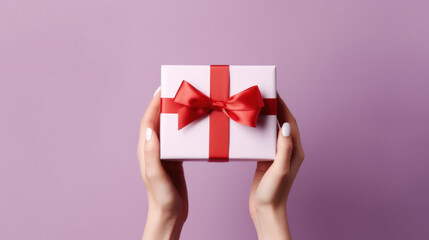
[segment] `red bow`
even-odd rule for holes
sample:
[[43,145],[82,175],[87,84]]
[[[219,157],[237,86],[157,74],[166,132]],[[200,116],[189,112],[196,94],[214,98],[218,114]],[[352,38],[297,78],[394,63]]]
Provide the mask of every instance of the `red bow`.
[[214,101],[186,81],[183,80],[174,98],[174,102],[182,105],[178,111],[178,124],[179,130],[194,121],[210,113],[212,110],[217,111],[221,111],[231,119],[241,124],[253,127],[256,127],[257,119],[260,111],[264,104],[261,94],[257,85],[251,87],[242,91],[242,92],[236,94],[223,101]]

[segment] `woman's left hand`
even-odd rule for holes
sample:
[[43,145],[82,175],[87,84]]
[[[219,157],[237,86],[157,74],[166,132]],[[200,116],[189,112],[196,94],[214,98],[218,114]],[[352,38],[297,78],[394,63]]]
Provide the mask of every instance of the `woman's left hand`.
[[141,122],[139,142],[137,149],[137,154],[140,165],[141,175],[147,190],[148,200],[149,205],[145,228],[143,235],[143,239],[179,239],[180,233],[188,213],[188,200],[187,191],[182,162],[174,161],[160,161],[159,132],[160,100],[160,91],[156,91]]

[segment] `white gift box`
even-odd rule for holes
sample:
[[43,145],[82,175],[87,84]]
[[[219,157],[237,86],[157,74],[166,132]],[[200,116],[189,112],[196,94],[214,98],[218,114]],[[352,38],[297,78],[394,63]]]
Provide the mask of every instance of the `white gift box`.
[[[229,137],[228,142],[223,144],[228,144],[228,156],[223,159],[211,159],[209,153],[211,150],[209,145],[210,133],[210,114],[196,120],[179,130],[178,127],[178,113],[174,112],[167,112],[163,111],[163,99],[174,99],[179,88],[184,80],[210,98],[211,75],[211,65],[163,65],[161,68],[161,103],[160,126],[160,151],[162,160],[172,160],[227,161],[244,160],[261,161],[274,159],[276,151],[277,129],[277,122],[276,109],[271,111],[271,114],[262,114],[262,110],[258,117],[256,127],[252,127],[241,124],[229,118]],[[229,96],[232,96],[252,86],[257,85],[263,99],[276,103],[276,77],[275,66],[241,66],[229,65]]]

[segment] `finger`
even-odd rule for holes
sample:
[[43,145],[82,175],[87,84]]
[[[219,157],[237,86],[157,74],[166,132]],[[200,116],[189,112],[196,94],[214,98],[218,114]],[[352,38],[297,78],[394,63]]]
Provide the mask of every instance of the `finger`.
[[149,126],[146,130],[145,134],[144,155],[144,159],[145,171],[144,173],[147,180],[152,181],[157,180],[165,176],[165,171],[162,166],[160,159],[159,142],[156,132],[153,131]]
[[170,178],[175,187],[175,188],[185,202],[188,202],[187,187],[185,179],[183,165],[183,161],[161,161],[161,163],[165,171]]
[[258,161],[252,182],[251,189],[251,195],[259,184],[259,183],[264,175],[270,167],[272,165],[273,161]]
[[303,159],[304,157],[304,152],[301,141],[299,130],[296,119],[295,118],[279,94],[277,94],[278,104],[278,109],[277,107],[278,113],[278,120],[281,125],[285,122],[289,122],[290,124],[291,132],[290,136],[291,136],[294,147],[293,153],[292,154],[297,156],[296,160],[297,159]]
[[143,154],[143,147],[145,140],[145,133],[146,129],[149,125],[158,132],[159,126],[160,103],[160,94],[159,87],[155,92],[154,96],[149,104],[145,113],[141,120],[140,127],[140,131],[138,147],[138,153],[139,159]]
[[158,132],[159,123],[160,107],[160,92],[161,91],[157,90],[154,95],[154,96],[149,104],[141,122],[141,126],[143,127],[143,130],[149,126],[149,125],[153,125],[150,127],[155,127],[157,128],[152,128]]
[[165,171],[170,177],[175,186],[178,190],[186,190],[186,184],[184,187],[182,183],[185,183],[183,165],[183,161],[161,161],[162,166]]
[[[268,168],[260,180],[259,186],[258,186],[255,194],[259,197],[257,199],[260,205],[261,204],[269,203],[278,206],[284,202],[286,195],[285,193],[287,184],[286,180],[289,176],[290,170],[290,165],[291,155],[293,147],[292,140],[290,136],[290,123],[284,123],[280,129],[278,136],[277,145],[277,149],[276,156],[270,167]],[[260,168],[262,172],[266,166]],[[252,200],[250,200],[250,206],[252,206]],[[257,174],[255,172],[255,177]]]
[[[298,131],[296,120],[292,113],[291,113],[289,109],[282,98],[281,98],[279,94],[277,94],[277,98],[278,102],[277,107],[277,113],[278,111],[277,117],[280,124],[281,125],[286,122],[289,122],[291,125],[291,131],[292,137],[299,137],[299,133],[300,132],[296,133]],[[295,133],[296,136],[292,135]]]
[[154,96],[149,104],[145,113],[141,120],[140,127],[139,142],[138,140],[137,152],[138,160],[139,158],[140,167],[143,179],[145,174],[144,152],[145,136],[146,130],[150,125],[152,129],[156,129],[156,132],[158,132],[159,126],[160,99],[160,94],[159,87],[155,92]]
[[144,171],[146,187],[148,187],[149,201],[153,201],[153,204],[156,204],[163,208],[169,209],[176,206],[175,204],[177,197],[177,191],[171,179],[164,169],[160,160],[159,141],[157,134],[151,128],[147,128],[145,136],[144,152],[144,156],[145,172]]
[[275,159],[272,166],[271,166],[275,171],[283,176],[285,176],[289,174],[290,168],[290,164],[291,156],[293,148],[292,138],[290,136],[291,130],[290,125],[288,122],[284,122],[280,130],[278,135],[277,146],[277,151]]
[[272,164],[274,162],[272,161],[258,161],[257,164],[253,179],[251,185],[250,193],[249,198],[249,210],[251,214],[252,218],[256,216],[256,212],[255,205],[254,200],[255,202],[255,194],[258,187],[263,177]]
[[252,186],[254,185],[257,186],[264,175],[271,166],[273,162],[274,161],[258,161],[257,164],[253,179]]
[[[251,190],[252,191],[259,185],[259,183],[264,175],[270,167],[272,165],[273,161],[258,161],[257,164],[253,179],[252,181]],[[250,193],[252,194],[252,192]]]

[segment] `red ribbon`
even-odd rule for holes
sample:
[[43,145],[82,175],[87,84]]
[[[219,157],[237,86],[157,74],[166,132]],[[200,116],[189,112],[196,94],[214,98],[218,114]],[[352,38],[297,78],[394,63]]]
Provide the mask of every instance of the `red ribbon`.
[[173,101],[183,106],[178,111],[178,128],[179,130],[194,121],[208,114],[212,111],[222,111],[226,116],[239,123],[245,125],[252,127],[256,127],[257,120],[260,110],[265,105],[257,85],[253,86],[239,93],[232,96],[225,100],[214,100],[208,97],[186,81],[183,81],[178,90]]
[[256,127],[258,116],[259,114],[270,115],[276,114],[276,99],[263,99],[257,85],[253,86],[241,92],[229,97],[229,66],[219,65],[213,65],[210,70],[210,98],[189,83],[183,80],[174,98],[161,98],[161,113],[178,113],[178,128],[179,130],[192,122],[209,114],[210,115],[209,150],[209,161],[227,161],[229,153],[229,118],[241,124],[252,127]]

